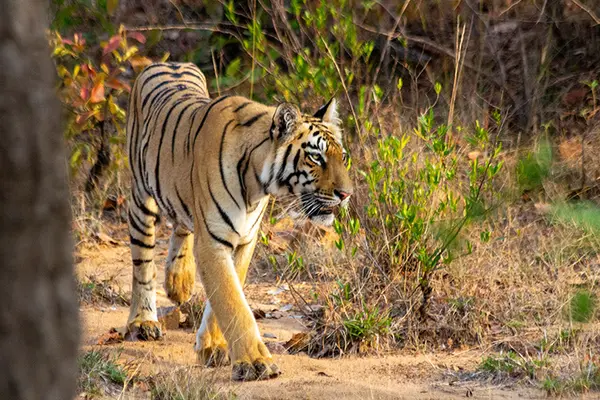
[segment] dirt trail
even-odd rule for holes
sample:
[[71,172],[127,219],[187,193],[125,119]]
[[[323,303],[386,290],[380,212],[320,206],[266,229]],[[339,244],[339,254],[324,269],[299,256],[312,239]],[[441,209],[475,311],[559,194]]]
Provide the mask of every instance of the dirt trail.
[[[349,357],[341,359],[312,359],[305,355],[287,355],[275,354],[274,357],[284,374],[275,380],[239,384],[230,381],[230,367],[207,370],[199,368],[218,387],[233,390],[240,399],[317,399],[321,400],[364,399],[456,399],[468,397],[476,399],[540,399],[546,397],[542,391],[523,387],[506,388],[475,382],[455,382],[451,384],[451,371],[472,370],[482,358],[482,352],[473,350],[454,354],[393,354],[370,358]],[[191,329],[167,330],[164,340],[157,342],[126,342],[102,347],[112,346],[119,350],[124,361],[138,361],[141,376],[148,376],[168,370],[195,365],[195,355],[193,351],[195,336]],[[112,278],[113,284],[118,284],[124,292],[130,291],[131,270],[128,247],[123,244],[111,246],[101,246],[79,249],[76,255],[78,277],[94,275],[99,279]],[[127,306],[81,305],[84,327],[83,346],[88,349],[96,346],[99,337],[113,327],[124,326],[128,313]],[[255,282],[247,285],[246,292],[253,308],[278,309],[288,304],[285,291],[278,293],[273,282]],[[302,320],[295,317],[293,309],[283,313],[280,319],[262,319],[258,321],[261,334],[274,337],[277,342],[286,341],[295,333],[303,330]],[[158,265],[162,265],[163,259],[166,254],[166,242],[159,240]],[[161,289],[158,296],[159,306],[171,306]],[[149,398],[148,394],[136,395],[125,395],[120,398]],[[159,280],[163,282],[164,270],[160,267]]]

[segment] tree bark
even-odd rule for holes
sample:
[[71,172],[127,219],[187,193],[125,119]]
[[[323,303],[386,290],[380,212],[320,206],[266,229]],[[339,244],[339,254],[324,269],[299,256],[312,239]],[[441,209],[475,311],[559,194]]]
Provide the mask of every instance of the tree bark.
[[70,212],[59,105],[54,92],[54,73],[45,34],[48,24],[48,2],[40,0],[0,0],[0,375],[0,399],[23,400],[53,399],[68,400],[74,398],[77,348],[79,335],[78,312],[72,268],[72,249],[70,237]]

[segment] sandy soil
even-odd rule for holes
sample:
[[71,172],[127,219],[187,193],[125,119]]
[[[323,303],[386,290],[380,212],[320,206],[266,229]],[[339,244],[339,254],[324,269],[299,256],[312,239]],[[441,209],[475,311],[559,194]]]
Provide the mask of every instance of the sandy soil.
[[[545,392],[523,386],[503,387],[475,381],[461,381],[455,378],[459,372],[473,370],[482,359],[483,353],[479,350],[466,350],[461,352],[434,354],[412,354],[406,353],[388,354],[376,357],[347,357],[340,359],[312,359],[305,355],[273,355],[284,373],[279,378],[268,381],[245,383],[230,382],[230,367],[211,369],[197,368],[218,387],[233,390],[240,399],[454,399],[469,397],[476,399],[545,399]],[[192,329],[167,330],[163,341],[156,342],[126,342],[98,347],[112,347],[120,352],[123,361],[135,364],[139,376],[148,376],[182,367],[195,366],[193,347],[195,337]],[[131,269],[128,246],[119,241],[117,245],[102,245],[79,248],[76,255],[77,273],[80,278],[95,276],[99,279],[110,278],[126,293],[130,290]],[[82,304],[81,312],[84,325],[83,346],[86,350],[97,346],[98,339],[113,327],[123,327],[128,314],[128,307],[103,304]],[[261,282],[260,272],[253,270],[246,291],[252,307],[269,310],[289,308],[289,294],[285,291],[277,294],[275,282]],[[281,342],[287,340],[295,333],[304,330],[304,325],[293,309],[283,312],[280,319],[262,319],[258,321],[261,334],[272,338],[264,340]],[[149,398],[149,393],[124,393],[111,398]],[[166,240],[159,240],[158,262],[162,262],[166,254]],[[171,306],[161,289],[158,298],[159,306]],[[159,279],[163,280],[163,268],[160,268]]]

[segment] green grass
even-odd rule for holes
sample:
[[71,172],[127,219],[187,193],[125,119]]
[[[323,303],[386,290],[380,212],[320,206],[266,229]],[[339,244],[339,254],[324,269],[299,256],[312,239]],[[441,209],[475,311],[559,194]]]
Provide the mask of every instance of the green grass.
[[80,392],[85,392],[89,398],[98,397],[104,394],[107,385],[112,385],[124,386],[127,379],[127,372],[123,367],[116,363],[116,356],[110,355],[106,352],[92,350],[80,355],[78,362],[79,371],[78,388]]

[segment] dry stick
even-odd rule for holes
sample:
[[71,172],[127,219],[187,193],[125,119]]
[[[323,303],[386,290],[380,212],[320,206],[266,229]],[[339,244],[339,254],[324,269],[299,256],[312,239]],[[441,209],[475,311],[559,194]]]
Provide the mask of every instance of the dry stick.
[[332,61],[335,67],[341,82],[348,101],[350,106],[351,111],[353,115],[358,133],[359,140],[362,146],[364,144],[358,118],[354,109],[346,83],[339,67],[325,39],[320,35],[319,36],[320,40],[322,41],[326,49],[328,54]]
[[184,24],[185,25],[187,25],[187,23],[182,12],[180,8],[173,0],[169,0],[169,1],[171,4],[177,11],[180,16],[181,20]]
[[518,0],[518,1],[514,3],[509,6],[504,10],[499,13],[499,16],[503,16],[503,15],[511,10],[515,7],[519,5],[523,0]]
[[[397,18],[395,18],[395,22],[393,27],[387,35],[387,39],[382,52],[380,58],[379,62],[373,76],[372,88],[375,85],[382,66],[384,60],[387,55],[388,50],[394,34],[396,30],[405,11],[410,4],[411,0],[405,0],[404,4]],[[371,102],[367,102],[366,114],[368,114],[370,103]]]
[[211,48],[211,55],[213,66],[217,88],[217,93],[220,98],[221,95],[218,71],[214,55],[214,52]]
[[250,99],[253,99],[254,81],[255,62],[256,56],[255,58],[256,52],[256,25],[257,27],[256,20],[256,0],[253,0],[252,21],[253,25],[252,40],[252,61],[251,68],[250,91]]
[[588,7],[583,4],[578,0],[569,0],[585,12],[593,19],[596,24],[596,25],[600,25],[600,17],[599,17]]
[[[440,54],[448,56],[455,59],[457,56],[454,52],[438,44],[431,40],[426,38],[407,34],[403,31],[402,31],[394,35],[394,38],[402,37],[408,41],[420,44]],[[514,105],[518,104],[516,97],[512,91],[496,78],[493,74],[486,72],[466,61],[463,61],[463,66],[473,71],[477,72],[501,89],[505,91]],[[387,33],[379,32],[377,29],[367,26],[356,21],[353,21],[355,25],[368,32],[375,33],[381,35],[387,35]]]
[[452,91],[449,111],[448,116],[447,126],[451,127],[453,123],[455,105],[461,73],[463,66],[462,62],[464,59],[463,49],[463,45],[465,34],[466,28],[466,24],[463,24],[462,29],[462,33],[460,27],[460,23],[457,19],[457,26],[455,50],[456,55],[455,62],[455,69],[453,85]]

